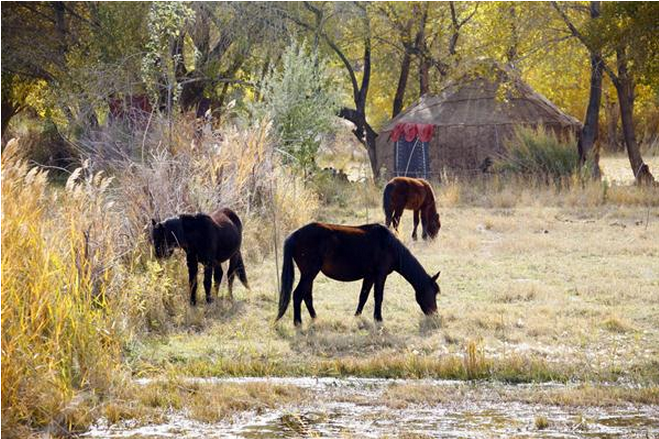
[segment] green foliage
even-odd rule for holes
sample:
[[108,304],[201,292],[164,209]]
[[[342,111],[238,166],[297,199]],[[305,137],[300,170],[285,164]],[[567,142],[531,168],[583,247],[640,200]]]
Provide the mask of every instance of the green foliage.
[[514,136],[505,146],[506,150],[502,157],[496,160],[495,168],[501,172],[540,178],[547,182],[551,180],[558,181],[563,178],[573,176],[578,169],[579,165],[578,152],[573,139],[563,142],[551,133],[546,131],[542,128],[536,129],[521,127],[516,130]]
[[278,149],[281,153],[284,162],[302,170],[307,175],[316,168],[315,159],[320,144],[321,136],[332,132],[335,128],[336,114],[339,104],[339,96],[329,74],[329,69],[316,53],[309,53],[305,44],[292,43],[283,54],[281,69],[270,71],[261,84],[262,101],[254,104],[253,109],[258,118],[265,117],[272,121],[275,134],[278,140]]
[[314,189],[318,194],[321,201],[324,205],[336,204],[342,207],[346,207],[348,203],[348,195],[350,192],[351,183],[347,179],[341,178],[330,171],[326,170],[322,170],[313,176],[313,185]]
[[183,63],[184,42],[182,37],[184,27],[194,20],[194,11],[182,2],[154,2],[151,7],[148,18],[148,27],[149,39],[146,45],[146,52],[142,65],[142,76],[148,91],[154,102],[158,101],[160,86],[165,85],[171,94],[172,103],[176,101],[181,91],[180,86],[177,82],[177,70]]

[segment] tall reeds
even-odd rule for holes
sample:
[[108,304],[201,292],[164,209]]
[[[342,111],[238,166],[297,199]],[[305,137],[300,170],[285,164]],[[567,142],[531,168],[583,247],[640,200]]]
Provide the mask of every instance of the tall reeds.
[[57,417],[79,392],[99,393],[109,389],[120,360],[120,344],[113,324],[115,311],[111,294],[116,245],[110,221],[104,211],[104,199],[101,194],[106,190],[109,181],[101,175],[81,177],[82,169],[75,172],[63,190],[51,190],[48,186],[46,173],[36,168],[31,168],[20,158],[18,141],[10,141],[2,155],[2,426],[4,434],[17,425],[40,428],[62,419]]

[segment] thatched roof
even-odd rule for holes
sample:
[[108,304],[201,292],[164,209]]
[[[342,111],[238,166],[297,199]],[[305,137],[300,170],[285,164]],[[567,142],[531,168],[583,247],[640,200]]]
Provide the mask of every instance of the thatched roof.
[[566,126],[581,126],[580,121],[563,112],[546,98],[538,93],[513,74],[501,71],[497,79],[482,77],[464,79],[448,86],[438,95],[424,95],[419,100],[386,124],[380,132],[391,132],[397,124],[410,123],[432,124],[438,126],[454,126],[458,125],[469,126],[512,124],[546,124]]

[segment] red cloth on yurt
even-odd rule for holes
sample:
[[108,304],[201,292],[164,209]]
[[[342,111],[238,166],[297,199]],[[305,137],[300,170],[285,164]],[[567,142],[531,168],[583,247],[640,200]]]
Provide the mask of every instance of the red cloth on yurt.
[[417,128],[419,140],[422,142],[427,142],[431,140],[434,132],[434,125],[430,124],[417,124]]
[[408,142],[410,142],[416,138],[417,134],[417,128],[416,124],[412,123],[407,123],[404,128],[405,140]]
[[418,137],[421,142],[427,142],[431,139],[434,132],[434,125],[430,124],[401,123],[396,125],[391,133],[390,138],[395,142],[399,140],[402,135],[408,143]]
[[401,136],[401,135],[404,131],[404,124],[397,124],[394,128],[390,135],[390,138],[396,143]]

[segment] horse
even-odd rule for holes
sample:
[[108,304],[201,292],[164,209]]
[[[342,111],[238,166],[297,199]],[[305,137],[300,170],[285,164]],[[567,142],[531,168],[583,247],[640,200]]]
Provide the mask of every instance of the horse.
[[393,224],[394,229],[398,232],[398,226],[404,209],[414,210],[414,226],[412,237],[415,241],[417,238],[417,229],[420,217],[423,231],[422,237],[425,241],[429,236],[432,240],[436,237],[441,227],[439,215],[436,209],[435,198],[433,189],[427,180],[407,177],[395,177],[387,183],[384,190],[383,199],[383,207],[385,215],[385,222],[388,228]]
[[301,325],[301,304],[303,300],[312,319],[316,317],[312,294],[313,282],[319,272],[332,279],[347,282],[363,279],[356,316],[361,314],[373,285],[375,301],[374,319],[378,322],[382,322],[382,307],[384,287],[387,276],[395,271],[401,274],[414,288],[417,302],[424,314],[429,315],[437,312],[436,297],[440,290],[437,282],[440,272],[433,276],[428,275],[419,262],[388,228],[380,224],[370,224],[358,226],[349,226],[321,223],[311,223],[293,232],[285,239],[277,320],[281,319],[286,311],[290,302],[294,279],[294,261],[301,273],[301,278],[293,293],[294,325]]
[[240,250],[242,238],[242,224],[237,214],[228,208],[224,208],[216,211],[209,215],[201,213],[193,214],[183,214],[169,218],[161,222],[156,222],[153,218],[151,235],[157,260],[170,257],[176,248],[181,248],[185,251],[189,276],[190,302],[192,306],[196,306],[197,275],[199,262],[204,266],[204,286],[207,304],[214,300],[211,294],[211,285],[214,278],[216,296],[223,274],[221,264],[229,259],[228,278],[229,298],[233,298],[232,292],[234,279],[236,274],[244,286],[249,289],[246,273]]

